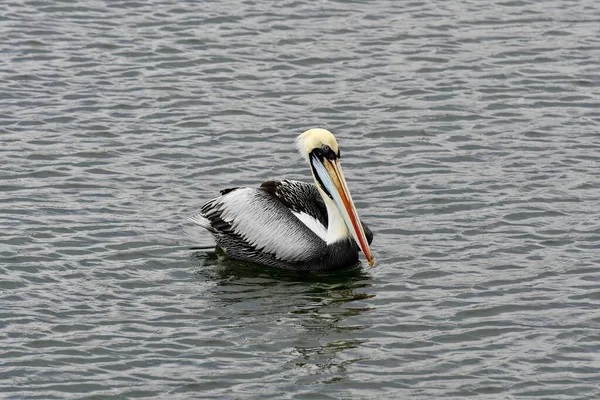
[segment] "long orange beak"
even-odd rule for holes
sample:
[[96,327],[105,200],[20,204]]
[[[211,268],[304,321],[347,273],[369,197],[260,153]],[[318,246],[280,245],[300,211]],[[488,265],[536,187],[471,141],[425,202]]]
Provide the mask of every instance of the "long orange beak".
[[333,200],[341,214],[349,231],[365,256],[370,266],[374,266],[374,261],[371,250],[355,207],[338,159],[332,160],[326,159],[322,163],[318,161],[319,167],[315,168],[325,186],[332,196]]

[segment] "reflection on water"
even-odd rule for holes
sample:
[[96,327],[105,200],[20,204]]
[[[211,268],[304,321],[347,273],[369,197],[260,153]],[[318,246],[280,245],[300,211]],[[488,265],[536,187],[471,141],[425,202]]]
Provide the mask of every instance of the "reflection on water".
[[[359,338],[360,330],[367,329],[368,325],[356,323],[356,318],[374,309],[361,302],[376,296],[368,292],[373,284],[369,272],[359,266],[343,271],[315,274],[281,270],[226,259],[220,251],[195,252],[193,256],[197,265],[195,271],[200,281],[211,281],[215,285],[211,288],[216,306],[227,309],[226,318],[236,325],[230,328],[239,334],[238,343],[257,345],[261,350],[259,356],[285,349],[288,358],[282,366],[287,373],[299,374],[302,381],[336,382],[342,380],[348,365],[359,359],[346,352],[358,348],[365,340]],[[279,335],[275,337],[266,336],[265,325],[275,326]]]

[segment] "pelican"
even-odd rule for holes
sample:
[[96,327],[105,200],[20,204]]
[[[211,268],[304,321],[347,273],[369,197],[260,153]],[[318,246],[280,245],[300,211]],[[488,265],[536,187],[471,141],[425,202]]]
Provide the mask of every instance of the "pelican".
[[188,219],[212,232],[217,244],[230,258],[284,269],[317,272],[346,268],[358,264],[358,251],[363,252],[370,266],[375,263],[369,246],[373,237],[371,230],[360,221],[340,165],[340,153],[337,142],[332,133],[324,129],[310,129],[298,136],[295,146],[311,167],[314,185],[293,180],[267,181],[258,188],[241,187],[222,190],[221,196],[211,200],[202,206],[201,212]]

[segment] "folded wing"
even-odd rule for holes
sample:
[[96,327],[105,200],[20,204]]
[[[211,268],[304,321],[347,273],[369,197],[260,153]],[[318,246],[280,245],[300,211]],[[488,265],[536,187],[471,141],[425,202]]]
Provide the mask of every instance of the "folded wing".
[[[231,245],[242,246],[249,259],[252,259],[252,252],[269,254],[279,260],[287,262],[305,262],[325,253],[326,242],[294,213],[304,212],[319,222],[325,218],[315,205],[302,208],[302,199],[282,189],[283,182],[265,182],[261,188],[241,188],[225,191],[223,195],[206,203],[199,214],[192,217],[191,220],[210,230],[215,236],[219,245],[223,247]],[[310,192],[304,200],[309,201]]]

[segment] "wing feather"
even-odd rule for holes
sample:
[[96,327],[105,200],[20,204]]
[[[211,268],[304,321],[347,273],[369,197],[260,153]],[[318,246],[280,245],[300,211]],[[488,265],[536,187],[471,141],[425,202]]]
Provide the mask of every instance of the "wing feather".
[[295,216],[320,237],[326,240],[326,236],[328,223],[327,210],[324,202],[320,194],[314,185],[298,181],[290,180],[284,180],[280,181],[269,181],[265,182],[261,185],[261,189],[265,190],[277,198],[288,208],[292,211]]
[[[211,229],[219,234],[237,238],[242,241],[244,245],[251,247],[257,251],[272,254],[275,258],[289,262],[302,262],[314,258],[324,250],[326,246],[325,242],[296,217],[280,200],[267,191],[261,189],[245,188],[239,188],[228,192],[204,205],[200,214],[204,218],[210,221]],[[195,215],[194,219],[199,220]]]

